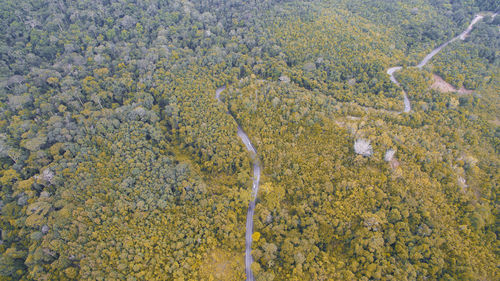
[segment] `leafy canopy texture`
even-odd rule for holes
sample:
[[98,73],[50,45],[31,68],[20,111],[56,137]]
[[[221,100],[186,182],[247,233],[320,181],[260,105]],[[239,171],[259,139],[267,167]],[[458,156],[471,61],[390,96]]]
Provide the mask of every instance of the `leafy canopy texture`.
[[[256,280],[499,280],[498,202],[500,171],[499,113],[500,71],[498,51],[500,17],[492,17],[499,3],[493,0],[447,1],[416,0],[398,1],[374,0],[289,1],[275,0],[165,0],[78,1],[0,0],[0,247],[0,280],[245,280],[245,233],[247,209],[252,196],[253,160],[236,134],[239,126],[248,134],[263,172],[255,207],[251,268]],[[430,52],[465,30],[477,13],[483,16],[466,38],[449,44],[422,69],[411,68]],[[402,66],[395,74],[399,86],[389,80],[387,68]],[[403,90],[411,101],[412,112],[403,113]],[[215,97],[215,90],[224,87],[219,101]]]

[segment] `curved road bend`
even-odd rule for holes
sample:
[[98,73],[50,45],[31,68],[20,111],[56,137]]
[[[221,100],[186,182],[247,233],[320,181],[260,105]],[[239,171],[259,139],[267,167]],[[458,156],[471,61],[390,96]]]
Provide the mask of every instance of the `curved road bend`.
[[[444,43],[432,51],[427,55],[424,58],[419,64],[413,67],[421,68],[424,66],[438,53],[449,44],[459,39],[464,41],[466,37],[470,32],[475,24],[485,17],[479,14],[474,17],[474,18],[469,25],[466,30],[459,35]],[[394,78],[394,72],[401,70],[402,69],[401,65],[396,67],[392,67],[387,70],[387,73],[390,77],[390,79],[395,85],[400,86],[399,82]],[[405,91],[403,89],[404,101],[404,113],[407,113],[411,111],[411,105],[409,100]],[[496,14],[491,17],[494,18]]]
[[[251,265],[253,261],[251,254],[253,227],[253,219],[255,208],[255,202],[259,186],[261,170],[261,166],[258,160],[256,151],[248,137],[248,136],[238,124],[238,129],[237,134],[247,149],[250,153],[253,160],[253,173],[252,198],[249,204],[246,221],[245,246],[245,272],[247,277],[247,281],[254,281],[253,273],[251,269]],[[466,30],[460,34],[432,51],[415,67],[420,68],[424,66],[440,51],[449,44],[459,39],[464,40],[475,24],[485,17],[481,15],[476,15]],[[401,70],[401,66],[388,68],[387,73],[390,77],[391,82],[398,86],[401,86],[394,76],[394,72]],[[404,112],[406,113],[411,111],[411,105],[406,93],[403,89],[404,99]],[[226,88],[226,86],[216,89],[216,99],[221,103],[220,95]],[[492,19],[497,15],[493,14]]]
[[[251,253],[252,242],[253,226],[253,218],[255,209],[256,197],[258,192],[261,170],[261,166],[258,160],[257,153],[248,136],[238,124],[237,135],[241,140],[244,144],[246,148],[250,153],[251,157],[253,161],[253,181],[251,197],[247,213],[246,222],[245,245],[245,272],[247,277],[247,281],[254,281],[254,277],[251,268],[251,264],[253,263],[253,259]],[[216,99],[221,102],[220,98],[220,94],[226,89],[226,85],[222,87],[217,89],[216,92]]]

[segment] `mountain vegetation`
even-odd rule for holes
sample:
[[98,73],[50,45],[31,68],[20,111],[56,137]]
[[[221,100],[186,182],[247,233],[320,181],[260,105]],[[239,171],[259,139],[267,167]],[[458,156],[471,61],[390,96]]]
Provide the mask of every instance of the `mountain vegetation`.
[[[500,149],[500,47],[498,2],[494,0],[439,0],[373,1],[351,0],[306,1],[265,0],[251,1],[223,0],[90,0],[74,1],[8,0],[0,2],[0,151],[0,280],[245,280],[244,258],[246,214],[251,195],[253,161],[236,134],[239,125],[246,131],[258,153],[263,172],[254,215],[252,270],[257,280],[498,280]],[[465,39],[452,42],[423,69],[412,68],[430,51],[464,31],[478,12],[485,16]],[[433,73],[455,86],[473,90],[464,94],[431,90]],[[401,85],[392,84],[386,71],[397,64],[404,67],[395,74]],[[412,103],[412,112],[403,113],[403,89]],[[215,97],[216,88],[226,86],[219,103]]]

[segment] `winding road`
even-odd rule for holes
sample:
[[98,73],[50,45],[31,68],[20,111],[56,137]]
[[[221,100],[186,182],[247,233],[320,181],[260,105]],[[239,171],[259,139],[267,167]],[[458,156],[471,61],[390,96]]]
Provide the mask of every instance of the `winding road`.
[[[474,18],[469,25],[466,30],[459,35],[444,43],[435,49],[431,51],[428,55],[426,55],[422,61],[414,67],[421,69],[423,67],[438,53],[444,48],[451,43],[459,39],[464,41],[466,37],[470,32],[475,24],[485,17],[484,15],[478,14]],[[387,70],[387,73],[390,77],[391,82],[398,86],[401,86],[394,76],[394,73],[402,69],[402,66],[395,66],[397,67],[392,67]],[[403,89],[404,101],[404,108],[403,113],[407,113],[411,111],[411,105],[407,95]],[[493,18],[497,15],[493,13],[492,18]]]
[[[393,73],[402,69],[401,65],[396,67],[392,67],[387,70],[387,74],[391,76],[390,77],[391,82],[392,82],[398,86],[400,86],[399,82],[396,80],[393,74]],[[411,111],[411,105],[407,95],[405,91],[403,89],[404,103],[404,113],[407,113]]]
[[[252,241],[253,227],[253,218],[255,209],[256,199],[258,191],[261,172],[261,166],[257,156],[257,153],[248,136],[238,124],[237,134],[249,152],[253,161],[253,181],[251,198],[252,198],[249,204],[246,220],[245,247],[245,272],[247,277],[247,281],[254,281],[253,273],[251,269],[251,265],[253,262],[253,258],[251,254]],[[217,89],[216,92],[216,99],[221,103],[220,94],[226,89],[226,85],[222,87]]]
[[[248,136],[238,124],[237,134],[249,152],[253,161],[253,181],[251,197],[247,213],[246,222],[245,245],[245,272],[247,277],[246,281],[255,281],[251,268],[251,264],[253,263],[253,258],[251,254],[252,245],[253,223],[253,219],[261,172],[261,165],[257,157],[257,153]],[[413,67],[421,68],[427,64],[433,57],[449,44],[459,39],[464,40],[475,24],[485,17],[483,15],[477,14],[465,31],[459,35],[441,45],[429,53],[419,64]],[[388,68],[387,73],[390,77],[391,82],[400,87],[400,84],[394,76],[394,72],[401,70],[402,66]],[[407,113],[411,111],[411,104],[405,91],[403,89],[404,101],[404,108],[403,112]],[[217,89],[215,97],[221,104],[220,94],[226,89],[226,85]],[[497,14],[492,14],[493,19]],[[227,113],[231,115],[229,111]]]

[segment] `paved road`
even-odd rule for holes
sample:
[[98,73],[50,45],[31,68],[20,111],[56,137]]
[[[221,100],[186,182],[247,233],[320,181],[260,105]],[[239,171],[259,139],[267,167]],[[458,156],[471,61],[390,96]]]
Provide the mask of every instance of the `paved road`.
[[[244,144],[246,148],[250,153],[253,160],[253,180],[251,200],[248,208],[246,220],[245,247],[245,272],[247,277],[247,281],[254,281],[253,273],[251,269],[251,265],[253,262],[253,258],[251,254],[252,241],[253,227],[253,219],[255,208],[255,202],[258,191],[260,178],[261,170],[260,162],[258,160],[257,153],[248,136],[238,124],[237,135],[241,140]],[[221,102],[220,98],[220,94],[226,89],[226,86],[216,89],[216,99]]]
[[[433,57],[449,44],[459,39],[464,41],[466,37],[470,32],[475,24],[485,17],[481,14],[477,14],[471,22],[467,29],[457,36],[446,42],[430,52],[429,54],[425,56],[421,62],[414,67],[421,68],[427,64]],[[396,67],[392,67],[387,70],[387,74],[389,75],[392,82],[398,86],[400,86],[399,82],[394,78],[394,72],[401,70],[402,69],[401,65]],[[404,110],[403,112],[407,113],[411,111],[411,105],[407,95],[403,89],[404,101]],[[492,20],[496,15],[497,14],[492,14]]]
[[[387,74],[390,75],[390,80],[395,84],[398,86],[400,86],[399,82],[396,80],[393,74],[394,74],[394,72],[398,71],[403,68],[400,66],[396,67],[389,68],[387,71]],[[403,89],[404,103],[404,113],[407,113],[411,111],[411,105],[407,95],[405,91]]]
[[[253,172],[252,199],[249,204],[246,220],[245,247],[245,270],[247,278],[247,281],[255,281],[251,267],[253,260],[251,253],[253,228],[253,219],[255,208],[255,202],[258,191],[261,171],[261,167],[257,157],[257,153],[248,136],[239,125],[237,134],[245,146],[250,153],[253,160]],[[481,15],[477,15],[466,30],[458,36],[443,44],[427,55],[416,67],[421,68],[427,64],[435,55],[450,43],[458,39],[464,40],[475,24],[484,17]],[[401,65],[396,67],[392,67],[387,70],[387,74],[390,76],[390,80],[395,84],[399,86],[399,82],[394,78],[394,72],[401,70]],[[406,94],[403,90],[404,96],[404,112],[406,113],[411,111],[411,104]],[[216,99],[221,103],[220,95],[226,88],[226,86],[216,89]]]

